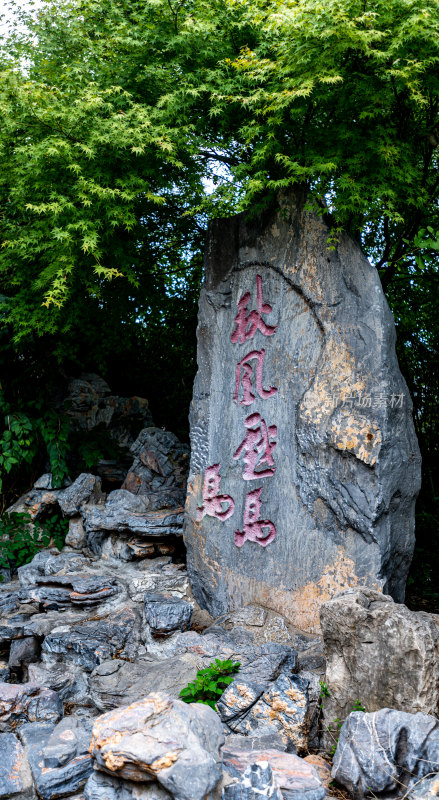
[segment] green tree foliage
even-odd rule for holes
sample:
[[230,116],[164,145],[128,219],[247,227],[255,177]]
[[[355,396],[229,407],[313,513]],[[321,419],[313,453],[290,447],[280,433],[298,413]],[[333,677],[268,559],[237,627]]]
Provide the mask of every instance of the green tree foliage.
[[45,0],[32,15],[19,12],[0,52],[0,227],[1,231],[0,274],[1,309],[0,364],[17,366],[17,378],[3,387],[11,403],[26,394],[81,366],[100,370],[116,390],[122,385],[150,397],[156,421],[183,433],[194,368],[194,329],[205,229],[208,218],[270,203],[277,191],[299,183],[309,190],[310,201],[332,223],[329,246],[335,247],[338,229],[347,228],[379,270],[397,322],[399,357],[411,389],[425,466],[423,524],[431,531],[431,519],[437,519],[437,381],[438,324],[432,310],[438,282],[439,0],[161,0]]

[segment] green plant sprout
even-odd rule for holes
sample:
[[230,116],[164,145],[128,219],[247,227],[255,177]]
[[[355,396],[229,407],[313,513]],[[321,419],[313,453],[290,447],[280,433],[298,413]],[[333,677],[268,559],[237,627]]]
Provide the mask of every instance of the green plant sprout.
[[234,673],[238,672],[241,663],[230,660],[221,661],[217,659],[206,668],[197,672],[195,681],[189,683],[185,688],[181,690],[179,695],[182,700],[187,703],[203,703],[216,710],[216,703],[227,687],[234,679]]

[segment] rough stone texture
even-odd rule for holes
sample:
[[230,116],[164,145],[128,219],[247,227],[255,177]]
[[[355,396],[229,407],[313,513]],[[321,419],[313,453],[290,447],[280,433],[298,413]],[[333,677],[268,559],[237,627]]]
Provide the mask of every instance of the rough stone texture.
[[[66,629],[62,625],[46,636],[42,648],[42,653],[68,664],[76,664],[89,673],[98,665],[118,654],[122,655],[129,641],[136,624],[136,613],[131,607],[125,607],[106,617],[102,617],[81,623],[77,623]],[[129,653],[125,653],[128,658]]]
[[326,791],[330,791],[330,785],[332,781],[331,770],[331,766],[321,755],[315,754],[310,754],[304,757],[304,761],[314,767]]
[[233,730],[232,720],[242,717],[256,702],[268,687],[268,682],[258,683],[247,681],[237,677],[228,687],[221,696],[217,704],[217,708],[222,720],[230,724]]
[[230,748],[226,745],[222,750],[223,768],[233,777],[241,778],[248,766],[257,762],[269,762],[277,785],[281,791],[284,800],[322,800],[325,796],[325,790],[314,767],[303,759],[291,753],[285,753],[270,749],[247,751],[242,749]]
[[150,506],[149,500],[142,495],[135,495],[128,491],[123,489],[114,491],[109,494],[105,505],[84,505],[83,510],[83,518],[88,542],[92,534],[106,531],[113,532],[135,534],[151,537],[158,536],[162,537],[171,535],[176,536],[181,535],[183,522],[183,507],[155,511],[149,510]]
[[40,652],[40,645],[36,637],[32,636],[12,641],[9,655],[8,666],[12,668],[19,668],[28,666],[30,664],[39,660]]
[[[420,486],[420,457],[411,416],[412,404],[396,360],[394,323],[375,270],[348,236],[341,233],[335,252],[327,249],[328,228],[323,218],[305,209],[301,199],[291,194],[279,198],[279,209],[248,218],[242,215],[212,223],[205,260],[205,282],[201,293],[198,332],[198,370],[190,416],[192,445],[185,534],[190,578],[196,601],[214,616],[251,602],[278,611],[305,631],[318,630],[318,606],[343,589],[361,584],[380,589],[402,602],[414,543],[414,501]],[[244,519],[245,496],[259,488],[262,494],[247,498],[247,511]],[[243,323],[238,337],[236,319],[240,315]],[[258,386],[255,365],[260,369]],[[211,496],[206,482],[211,478]],[[258,518],[258,500],[263,503]]]
[[272,769],[268,762],[265,761],[252,764],[247,767],[242,777],[242,779],[225,787],[221,796],[221,800],[263,800],[268,797],[272,800],[283,800],[283,797],[276,785]]
[[62,511],[65,516],[71,517],[79,513],[82,503],[90,502],[93,495],[97,502],[101,495],[101,479],[89,473],[81,473],[75,481],[70,486],[63,490],[58,495],[58,503]]
[[230,750],[235,750],[235,749],[247,751],[275,750],[280,752],[288,750],[278,733],[276,733],[259,737],[250,737],[243,735],[230,733],[227,737],[225,747]]
[[24,750],[16,736],[12,733],[0,733],[0,796],[1,800],[5,800],[8,798],[17,798],[17,800],[33,800],[35,797],[30,769]]
[[192,607],[190,603],[173,596],[156,593],[146,592],[144,596],[144,615],[145,623],[149,625],[152,635],[156,635],[163,636],[174,632],[178,630],[183,631],[189,627],[192,615]]
[[202,704],[186,704],[163,693],[153,693],[141,701],[105,714],[95,721],[90,750],[98,768],[115,776],[141,782],[155,779],[178,800],[203,800],[206,794],[216,786],[221,775],[218,763],[219,749],[224,742],[220,720],[212,709]]
[[37,685],[0,683],[0,731],[6,731],[16,727],[25,722],[48,722],[55,723],[59,721],[63,714],[63,705],[57,693],[49,689],[43,688]]
[[408,794],[408,800],[435,800],[439,794],[439,772],[431,777],[425,778],[418,783]]
[[47,724],[26,724],[20,730],[20,738],[26,746],[33,777],[38,794],[43,800],[52,800],[72,794],[84,785],[92,771],[92,762],[88,750],[91,738],[91,727],[87,722],[70,717],[65,719],[55,727]]
[[344,720],[359,698],[368,711],[375,711],[385,707],[410,712],[438,713],[439,657],[439,616],[409,610],[406,606],[394,603],[392,599],[369,589],[361,588],[341,594],[321,607],[320,616],[327,661],[325,678],[330,694],[323,702],[325,721],[329,726],[336,717]]
[[69,530],[65,540],[66,545],[75,549],[81,549],[86,546],[86,537],[84,528],[81,517],[74,517],[69,520]]
[[352,712],[343,724],[333,762],[332,777],[349,791],[355,800],[361,800],[365,795],[397,792],[400,797],[407,790],[415,787],[421,778],[439,771],[439,722],[437,718],[422,713],[412,714],[389,709],[384,709],[372,713]]
[[162,787],[155,781],[147,784],[141,784],[130,781],[121,780],[100,772],[95,772],[90,777],[85,788],[85,800],[172,800],[173,796]]
[[70,663],[68,669],[65,663],[60,664],[54,663],[49,664],[40,663],[38,664],[30,664],[28,670],[29,682],[35,684],[49,688],[56,692],[64,703],[74,701],[82,707],[89,702],[89,695],[88,684],[83,671]]
[[194,680],[197,671],[204,666],[201,659],[189,653],[184,655],[156,661],[148,661],[138,660],[135,664],[114,659],[103,663],[97,667],[90,676],[89,683],[92,699],[98,710],[105,711],[134,702],[154,691],[165,692],[174,697],[178,697],[179,693],[190,681]]
[[33,488],[27,493],[21,497],[12,505],[6,509],[6,513],[27,513],[32,521],[36,521],[45,515],[47,511],[53,510],[57,503],[59,494],[61,490],[41,489],[37,489]]
[[297,676],[289,677],[282,673],[277,679],[249,710],[247,714],[228,721],[229,728],[239,733],[259,736],[277,732],[289,749],[299,752],[307,751],[309,726],[309,707],[307,693],[308,682]]
[[144,428],[129,450],[134,455],[134,461],[121,488],[145,496],[149,499],[151,509],[155,510],[163,508],[180,506],[184,504],[189,463],[189,447],[179,441],[175,434],[159,428]]

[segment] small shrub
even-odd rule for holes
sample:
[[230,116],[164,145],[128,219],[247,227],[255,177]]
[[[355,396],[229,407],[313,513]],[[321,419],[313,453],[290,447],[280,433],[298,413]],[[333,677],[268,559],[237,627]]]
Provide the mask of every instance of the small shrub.
[[[0,518],[0,569],[7,569],[16,568],[30,562],[41,549],[54,545],[60,550],[63,546],[68,530],[68,520],[63,519],[58,513],[54,513],[43,521],[32,522],[31,517],[25,513],[5,513]],[[0,575],[0,581],[4,579]]]
[[227,687],[234,680],[234,675],[239,669],[241,663],[230,660],[221,661],[215,658],[215,662],[205,669],[198,671],[194,682],[189,683],[188,686],[181,690],[180,697],[185,703],[203,703],[208,705],[215,710],[217,701]]

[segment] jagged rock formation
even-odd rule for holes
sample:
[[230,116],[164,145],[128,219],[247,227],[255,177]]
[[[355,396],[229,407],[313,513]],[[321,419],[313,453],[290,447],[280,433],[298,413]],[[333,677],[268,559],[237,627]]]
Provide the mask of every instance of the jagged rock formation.
[[330,597],[349,586],[364,585],[384,591],[402,602],[414,544],[414,503],[420,484],[420,457],[411,416],[412,402],[396,361],[394,324],[375,269],[347,235],[341,234],[334,252],[327,248],[329,229],[323,218],[309,211],[298,194],[279,197],[279,207],[257,215],[212,222],[205,260],[205,280],[200,299],[198,334],[198,369],[190,415],[192,445],[185,535],[191,584],[197,601],[215,616],[249,602],[277,610],[305,630],[318,630],[318,607]]
[[369,589],[363,587],[344,592],[321,607],[320,615],[326,658],[326,681],[329,693],[323,704],[326,725],[332,726],[334,718],[345,719],[359,699],[370,713],[385,708],[437,715],[439,710],[439,616],[410,610],[404,605],[395,603],[391,598]]

